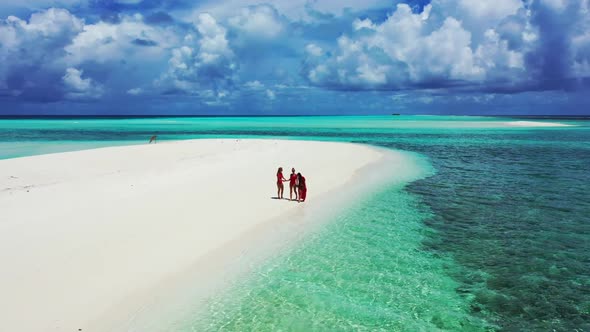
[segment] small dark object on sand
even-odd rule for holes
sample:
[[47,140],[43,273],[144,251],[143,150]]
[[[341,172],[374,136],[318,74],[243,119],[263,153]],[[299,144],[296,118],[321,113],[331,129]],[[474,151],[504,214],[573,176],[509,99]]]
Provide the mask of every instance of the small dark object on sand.
[[157,138],[157,135],[154,135],[150,137],[149,143],[150,145],[153,141],[154,143],[154,144],[158,142],[156,142]]

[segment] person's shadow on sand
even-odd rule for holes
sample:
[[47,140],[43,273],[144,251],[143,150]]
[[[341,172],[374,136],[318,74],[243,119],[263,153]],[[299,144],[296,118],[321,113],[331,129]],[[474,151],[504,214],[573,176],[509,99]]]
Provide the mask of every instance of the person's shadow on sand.
[[297,201],[296,199],[292,199],[282,198],[282,199],[278,197],[272,196],[274,197],[270,197],[271,199],[276,200],[282,200],[293,201]]

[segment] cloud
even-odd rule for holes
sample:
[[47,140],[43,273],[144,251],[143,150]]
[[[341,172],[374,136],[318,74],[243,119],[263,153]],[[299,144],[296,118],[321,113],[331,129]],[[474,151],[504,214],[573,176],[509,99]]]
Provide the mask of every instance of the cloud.
[[114,102],[184,99],[183,105],[235,109],[249,105],[254,108],[265,105],[282,108],[297,102],[314,100],[318,108],[337,109],[354,105],[339,90],[369,90],[355,106],[379,104],[378,96],[396,91],[418,97],[417,103],[434,107],[442,100],[457,100],[436,97],[431,104],[425,103],[431,91],[461,95],[461,102],[483,100],[481,96],[552,90],[574,93],[587,89],[590,79],[590,14],[588,0],[511,0],[481,1],[459,0],[374,1],[335,1],[281,0],[265,3],[255,0],[188,1],[116,0],[95,1],[77,0],[25,0],[19,4],[0,4],[0,14],[15,7],[14,15],[0,20],[0,102],[50,102],[74,100]]
[[219,63],[225,59],[233,57],[233,53],[229,46],[226,36],[226,29],[217,23],[214,17],[208,14],[201,14],[195,24],[201,36],[201,38],[198,43],[200,48],[197,56],[204,64]]
[[263,3],[272,3],[272,6],[292,21],[300,21],[298,20],[311,21],[314,19],[314,13],[318,13],[330,15],[341,15],[347,11],[360,11],[369,8],[386,8],[392,5],[390,0],[368,0],[364,1],[350,0],[324,0],[320,1],[314,0],[277,0],[270,2],[255,0],[225,0],[221,1],[207,0],[196,8],[195,12],[206,12],[220,18],[220,19],[230,17],[235,15],[235,9],[251,6],[257,6]]
[[[68,55],[66,61],[71,65],[76,65],[89,61],[100,63],[125,60],[141,63],[150,59],[160,58],[166,53],[168,48],[178,44],[181,39],[173,28],[168,28],[149,25],[144,22],[141,14],[131,16],[123,16],[119,22],[115,23],[100,21],[94,24],[85,25],[83,30],[73,38],[72,43],[64,48]],[[160,46],[158,47],[144,47],[146,46]]]
[[0,72],[0,89],[7,91],[12,95],[20,99],[35,101],[54,101],[60,98],[61,93],[59,81],[64,72],[65,68],[62,60],[66,53],[63,48],[70,43],[73,37],[83,30],[83,21],[70,14],[67,10],[51,8],[45,11],[32,14],[28,22],[11,15],[0,23]]
[[183,46],[173,49],[171,57],[168,62],[168,71],[157,84],[172,86],[170,92],[174,92],[200,95],[206,97],[214,96],[219,99],[226,96],[228,88],[233,85],[234,77],[238,65],[235,61],[234,54],[229,45],[226,34],[226,29],[217,22],[214,17],[208,14],[201,14],[194,23],[198,35],[190,34],[185,36]]
[[127,94],[135,96],[139,95],[143,93],[143,89],[139,88],[132,88],[134,89],[129,89],[127,92]]
[[590,49],[585,37],[590,29],[589,1],[574,1],[544,0],[531,3],[531,23],[538,28],[538,41],[536,50],[528,54],[527,61],[529,70],[536,80],[543,88],[552,89],[558,89],[563,88],[570,89],[577,83],[576,79],[584,77],[588,73],[583,68],[590,58]]
[[88,78],[82,78],[83,71],[79,70],[75,68],[67,68],[65,74],[62,78],[64,85],[66,89],[66,96],[71,99],[95,99],[101,97],[103,93],[103,87],[97,84],[92,79]]
[[[0,26],[2,45],[0,56],[13,66],[2,66],[2,79],[0,85],[3,95],[12,95],[24,100],[39,101],[56,101],[63,97],[69,99],[96,98],[107,94],[124,94],[135,86],[148,84],[163,73],[171,78],[163,87],[166,93],[185,93],[225,100],[230,95],[238,66],[237,60],[228,40],[226,28],[211,16],[204,14],[195,21],[192,28],[176,26],[154,26],[146,24],[142,15],[121,15],[117,22],[98,21],[92,24],[86,24],[66,10],[51,9],[32,15],[29,22],[12,17],[6,20],[9,24]],[[76,75],[69,68],[81,71],[80,82],[92,82],[89,86],[97,89],[80,90],[71,85],[65,86],[66,81],[72,83]],[[11,31],[20,28],[23,33]],[[22,56],[23,49],[27,50],[26,56]],[[152,96],[156,90],[150,89]],[[104,87],[109,86],[108,92]]]
[[[44,11],[32,14],[27,22],[11,15],[0,23],[0,62],[7,65],[0,66],[0,90],[7,94],[24,101],[54,102],[64,98],[92,97],[97,98],[105,94],[104,81],[113,79],[109,87],[126,91],[130,87],[120,87],[130,80],[143,79],[146,74],[156,71],[154,78],[161,73],[163,67],[153,65],[164,62],[169,53],[168,48],[180,42],[174,27],[156,27],[145,24],[141,15],[127,16],[123,15],[118,23],[99,21],[93,24],[89,24],[64,9],[51,8]],[[93,82],[89,86],[94,88],[82,91],[64,83],[74,83],[77,74],[72,69],[84,71],[84,79],[80,78],[80,82]],[[141,71],[134,69],[141,65],[145,66]],[[126,84],[137,85],[135,81]],[[120,75],[123,79],[115,79]]]
[[83,21],[70,14],[67,10],[52,8],[46,11],[32,14],[28,22],[11,15],[0,24],[0,56],[5,64],[17,65],[37,65],[47,61],[53,61],[65,53],[63,47],[70,43],[73,37],[83,30]]
[[245,87],[249,89],[255,90],[259,90],[264,88],[264,84],[257,80],[253,81],[250,81],[245,83],[244,86]]
[[430,27],[427,14],[429,7],[421,13],[414,13],[408,5],[400,4],[392,15],[380,25],[366,20],[361,23],[355,21],[356,25],[364,30],[371,27],[371,34],[363,33],[353,37],[343,36],[338,39],[337,47],[330,57],[323,59],[310,61],[306,73],[308,80],[315,85],[359,89],[373,89],[377,88],[398,89],[408,86],[428,85],[434,82],[446,81],[450,82],[471,81],[480,82],[485,76],[485,69],[476,60],[471,45],[471,34],[462,27],[461,22],[451,17],[445,19],[440,26]]
[[323,51],[321,47],[320,47],[315,44],[311,43],[306,45],[305,49],[308,54],[312,56],[318,57],[322,55],[323,55]]
[[269,5],[259,5],[257,6],[250,6],[241,9],[238,15],[230,17],[228,21],[229,26],[248,36],[249,38],[260,39],[271,39],[280,35],[283,31],[284,27],[282,19],[275,8]]
[[506,0],[484,1],[456,0],[436,0],[431,3],[435,7],[435,11],[447,16],[452,16],[469,21],[469,28],[471,24],[475,25],[479,24],[488,27],[495,25],[501,20],[508,16],[516,14],[519,9],[523,8],[523,0]]
[[375,30],[376,28],[375,24],[369,19],[368,18],[362,19],[363,20],[357,18],[352,22],[354,30],[358,30],[365,29]]
[[300,80],[299,73],[300,55],[304,42],[294,29],[291,29],[289,20],[271,5],[258,5],[237,9],[237,13],[228,17],[219,23],[226,26],[228,31],[227,37],[232,49],[236,55],[236,59],[239,63],[239,75],[245,80],[257,80],[261,81],[274,80],[280,81],[289,80]]
[[381,24],[367,19],[358,19],[352,22],[354,32],[339,37],[335,48],[328,50],[329,56],[318,57],[317,52],[307,52],[308,56],[304,63],[303,75],[311,84],[332,89],[388,90],[438,88],[480,91],[493,91],[504,92],[563,87],[566,79],[578,76],[588,69],[589,52],[587,33],[579,34],[580,26],[589,26],[588,1],[554,2],[544,5],[542,1],[533,2],[528,10],[520,0],[500,0],[494,3],[459,0],[435,0],[420,12],[415,12],[407,4],[398,4],[393,12]]

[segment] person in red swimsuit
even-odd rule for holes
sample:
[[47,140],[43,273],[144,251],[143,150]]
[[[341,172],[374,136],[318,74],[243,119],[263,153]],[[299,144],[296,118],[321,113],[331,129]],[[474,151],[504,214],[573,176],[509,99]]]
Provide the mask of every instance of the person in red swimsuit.
[[283,194],[284,188],[283,182],[288,181],[289,180],[285,179],[282,172],[283,172],[283,168],[281,167],[279,167],[277,173],[277,189],[278,187],[277,196],[278,199],[282,199],[283,198]]
[[298,200],[297,178],[297,175],[294,168],[292,168],[292,172],[290,175],[289,183],[290,191],[290,200],[293,200],[292,196],[294,192],[295,194],[295,200]]
[[304,202],[306,198],[307,190],[306,181],[305,177],[300,174],[302,173],[298,173],[297,176],[298,180],[299,198],[298,202]]

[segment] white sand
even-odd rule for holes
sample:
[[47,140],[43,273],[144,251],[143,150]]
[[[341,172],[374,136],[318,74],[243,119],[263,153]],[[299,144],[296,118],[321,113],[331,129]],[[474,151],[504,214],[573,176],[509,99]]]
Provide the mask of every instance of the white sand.
[[505,125],[513,127],[566,127],[571,126],[573,125],[555,122],[551,122],[529,121],[511,121],[509,122],[505,122]]
[[[383,160],[385,152],[367,146],[339,143],[262,140],[196,140],[147,145],[106,148],[4,160],[0,160],[0,331],[79,331],[142,330],[129,328],[130,324],[149,302],[158,302],[159,291],[182,277],[188,271],[199,271],[201,288],[208,288],[207,282],[222,278],[224,250],[244,237],[252,236],[262,224],[281,223],[281,216],[304,214],[323,195],[339,188],[363,167]],[[276,194],[275,173],[278,166],[284,166],[286,178],[293,165],[308,179],[308,202],[301,203],[271,199]],[[284,196],[289,197],[287,182]],[[228,248],[224,255],[233,255]]]

